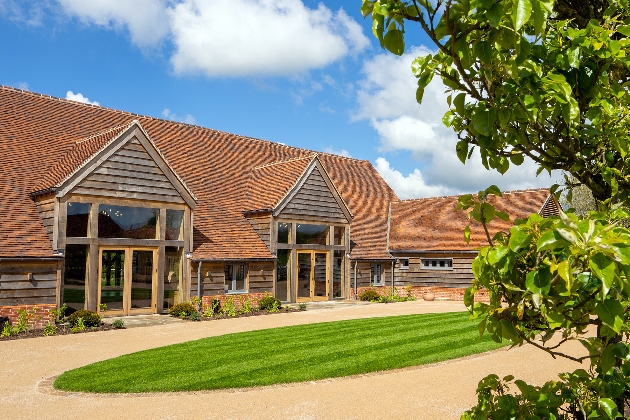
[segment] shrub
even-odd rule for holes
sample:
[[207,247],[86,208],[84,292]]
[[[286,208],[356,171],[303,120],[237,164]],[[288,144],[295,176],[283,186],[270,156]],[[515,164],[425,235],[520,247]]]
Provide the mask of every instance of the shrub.
[[307,309],[307,304],[305,303],[299,303],[298,306],[300,311],[306,311]]
[[[85,331],[86,327],[86,326],[82,317],[77,317],[76,320],[75,325],[71,327],[71,332],[74,333]],[[81,311],[76,311],[79,312]]]
[[189,319],[192,321],[200,321],[201,319],[201,315],[198,311],[194,311],[189,315]]
[[212,317],[217,314],[220,313],[221,309],[221,304],[219,300],[214,298],[211,305],[206,305],[204,308],[203,313],[203,317]]
[[362,301],[372,301],[370,302],[379,301],[381,297],[381,296],[376,290],[372,289],[367,289],[365,290],[359,294],[359,299]]
[[265,310],[269,311],[275,307],[275,309],[279,309],[281,307],[281,303],[279,300],[272,296],[268,293],[266,293],[264,297],[259,300],[258,305],[259,309],[261,310]]
[[251,299],[248,297],[243,296],[239,297],[241,307],[239,311],[239,314],[249,314],[253,312],[253,308]]
[[43,331],[43,335],[46,336],[50,336],[55,334],[56,332],[56,325],[53,323],[48,323],[45,327]]
[[71,314],[66,320],[71,327],[76,327],[79,323],[78,319],[81,319],[85,327],[99,327],[102,323],[101,318],[97,313],[92,311],[86,310],[79,310]]
[[231,317],[235,317],[237,314],[236,306],[234,302],[234,298],[231,296],[227,298],[226,298],[224,302],[224,305],[223,312],[226,316]]
[[29,329],[28,323],[29,313],[27,310],[18,310],[18,320],[16,324],[13,328],[13,333],[16,334],[27,332]]
[[2,331],[0,334],[1,337],[8,337],[14,335],[12,326],[11,325],[9,321],[6,321],[4,324]]
[[112,321],[112,327],[115,329],[124,329],[124,321],[120,319],[119,319]]
[[169,309],[169,314],[174,317],[178,317],[183,318],[189,317],[193,312],[197,312],[196,308],[189,302],[184,302],[175,305]]

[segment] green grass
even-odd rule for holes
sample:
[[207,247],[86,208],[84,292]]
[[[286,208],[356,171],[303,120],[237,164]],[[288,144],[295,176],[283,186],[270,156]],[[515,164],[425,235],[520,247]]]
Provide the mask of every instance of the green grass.
[[480,339],[476,321],[469,320],[467,312],[387,317],[312,324],[239,333],[207,338],[121,356],[65,372],[54,383],[55,389],[102,393],[125,393],[171,391],[187,391],[247,387],[313,380],[414,366],[456,358],[495,349],[502,346],[491,341],[487,335]]

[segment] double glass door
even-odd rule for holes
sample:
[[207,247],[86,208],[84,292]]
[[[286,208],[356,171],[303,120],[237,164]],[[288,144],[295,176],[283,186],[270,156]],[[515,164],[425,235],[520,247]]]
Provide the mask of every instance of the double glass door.
[[329,293],[328,276],[328,252],[306,251],[297,251],[297,300],[328,300]]
[[157,252],[156,248],[108,247],[101,247],[99,262],[99,299],[98,303],[99,311],[109,314],[154,313],[156,304],[157,266]]

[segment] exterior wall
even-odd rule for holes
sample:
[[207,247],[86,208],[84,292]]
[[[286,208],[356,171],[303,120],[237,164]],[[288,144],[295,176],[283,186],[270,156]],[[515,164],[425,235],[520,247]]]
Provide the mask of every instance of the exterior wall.
[[231,298],[237,310],[243,307],[243,302],[247,299],[249,299],[254,307],[257,305],[258,301],[264,297],[266,293],[249,293],[245,294],[235,294],[207,296],[202,296],[202,308],[211,307],[215,299],[220,301],[221,307],[225,307],[225,301]]
[[[433,294],[433,298],[436,300],[463,301],[466,288],[436,287],[410,286],[412,287],[395,287],[394,293],[399,296],[410,296],[416,299],[416,300],[425,299],[425,295],[429,293]],[[478,291],[475,295],[475,301],[488,302],[489,297],[486,289]],[[384,287],[371,287],[380,294],[386,296],[392,295],[391,285]],[[370,289],[370,287],[360,287],[357,292],[357,299],[364,290]],[[350,299],[354,299],[354,291],[352,289]]]
[[48,235],[52,242],[53,238],[55,217],[55,196],[51,194],[46,196],[40,197],[36,200],[37,207],[40,217]]
[[[409,269],[400,269],[401,265],[398,262],[395,267],[395,277],[397,286],[404,286],[408,285],[438,288],[466,288],[470,286],[473,279],[473,275],[471,265],[477,253],[448,253],[406,254],[395,254],[397,259],[407,258],[409,261]],[[422,259],[443,259],[450,258],[453,262],[453,270],[448,270],[423,269],[422,265]]]
[[265,215],[250,215],[246,216],[248,221],[252,227],[260,237],[270,250],[271,222],[271,217],[270,213]]
[[278,216],[287,218],[315,219],[325,220],[330,223],[348,223],[344,213],[337,202],[320,172],[316,166],[305,181],[297,193],[293,196],[285,207]]
[[[362,288],[373,286],[376,288],[385,287],[391,287],[391,261],[375,261],[371,262],[367,261],[360,261],[357,263],[356,278],[356,284],[357,288]],[[372,282],[372,264],[375,264],[379,262],[382,266],[382,286],[374,286]],[[354,262],[352,262],[350,269],[350,277],[349,281],[352,294],[354,291]],[[396,279],[395,277],[395,284],[397,284]]]
[[134,138],[110,157],[77,185],[72,192],[78,194],[105,197],[111,197],[175,203],[185,203],[181,196],[138,140]]
[[[51,312],[52,310],[56,309],[56,304],[36,304],[33,305],[0,306],[0,317],[8,317],[12,325],[15,325],[18,321],[20,312],[26,310],[28,314],[28,323],[31,328],[41,328],[53,320]],[[4,326],[0,325],[0,331]]]
[[[264,294],[266,292],[273,294],[274,276],[274,261],[263,261],[261,262],[248,262],[247,267],[248,285],[247,294],[252,295]],[[203,262],[201,270],[202,292],[202,299],[215,297],[218,298],[222,296],[239,296],[243,294],[225,294],[224,290],[225,276],[225,263],[221,262]],[[197,276],[198,262],[191,263],[190,280],[190,297],[197,296]]]

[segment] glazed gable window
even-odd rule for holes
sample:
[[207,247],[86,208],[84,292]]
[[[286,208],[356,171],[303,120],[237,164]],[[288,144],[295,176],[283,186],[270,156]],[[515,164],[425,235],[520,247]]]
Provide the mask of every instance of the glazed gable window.
[[119,238],[142,239],[156,239],[158,228],[157,220],[159,211],[154,208],[132,207],[101,204],[99,207],[98,228],[98,235],[102,238]]
[[329,226],[325,225],[314,225],[310,224],[298,223],[296,226],[296,244],[311,244],[328,245],[328,238]]
[[239,263],[235,264],[226,264],[225,269],[225,283],[224,287],[225,293],[242,293],[246,292],[246,273],[247,275],[246,266],[244,263]]
[[88,237],[88,231],[89,217],[91,205],[86,203],[72,202],[67,202],[67,214],[66,237]]

